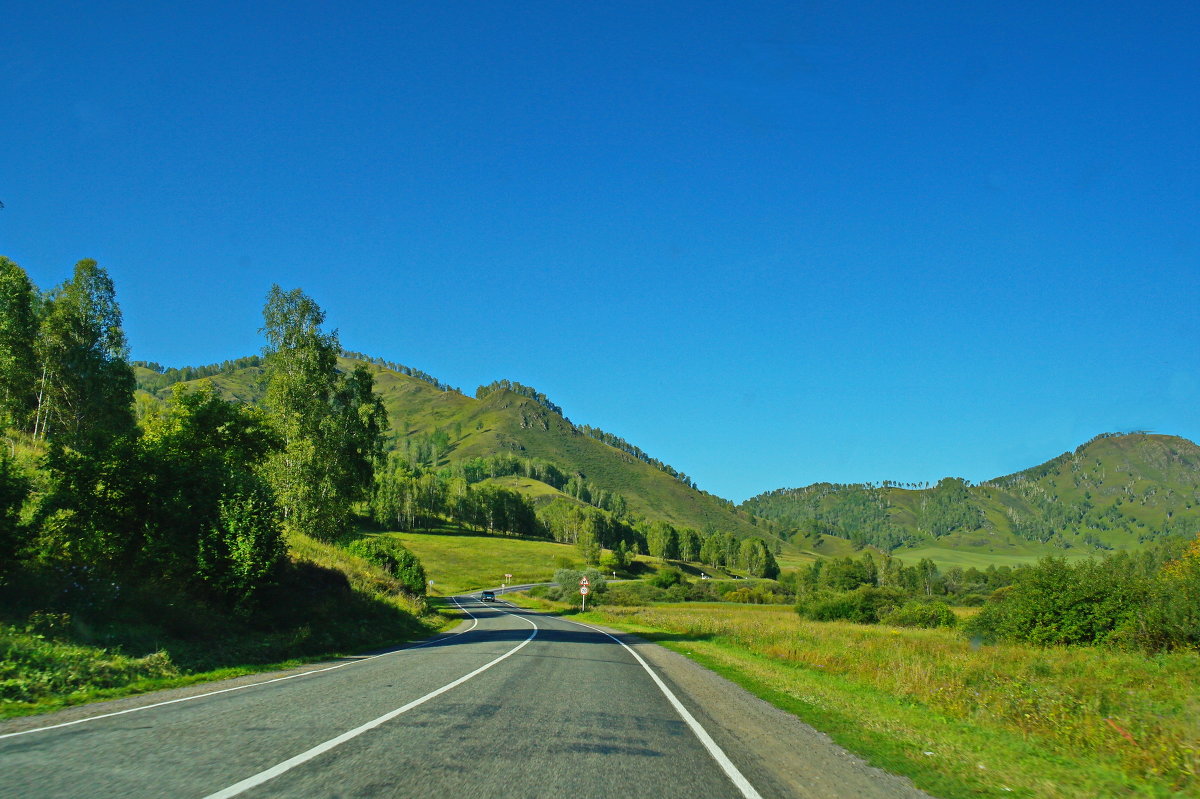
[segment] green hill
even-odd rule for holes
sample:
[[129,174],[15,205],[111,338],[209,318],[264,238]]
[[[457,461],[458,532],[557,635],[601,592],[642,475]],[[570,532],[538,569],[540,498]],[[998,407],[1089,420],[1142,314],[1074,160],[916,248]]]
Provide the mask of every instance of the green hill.
[[[500,387],[475,400],[419,371],[344,357],[340,363],[345,370],[363,362],[372,373],[392,425],[388,437],[388,448],[409,453],[415,460],[440,467],[504,453],[548,462],[579,481],[622,496],[630,513],[703,532],[730,532],[739,538],[751,535],[774,539],[772,531],[729,501],[696,489],[688,478],[630,446],[620,448],[598,440],[595,430],[574,425],[542,395],[527,396],[519,392],[527,388],[514,383],[515,390]],[[222,365],[191,370],[201,375],[188,380],[188,370],[162,370],[140,363],[136,368],[139,390],[160,400],[169,396],[173,382],[211,384],[224,398],[257,403],[263,395],[263,375],[260,363],[241,365],[242,361],[229,361]],[[501,483],[543,503],[563,493],[537,480],[524,478]]]
[[791,529],[794,542],[803,550],[813,551],[810,544],[821,535],[841,537],[860,547],[868,545],[909,556],[941,555],[933,559],[949,562],[954,551],[964,563],[980,557],[1024,562],[1050,552],[1090,552],[1133,548],[1165,536],[1194,534],[1200,527],[1200,446],[1175,436],[1136,433],[1102,435],[1043,464],[977,485],[947,477],[931,488],[891,483],[842,485],[822,483],[796,489],[780,489],[753,497],[741,505],[747,511]]

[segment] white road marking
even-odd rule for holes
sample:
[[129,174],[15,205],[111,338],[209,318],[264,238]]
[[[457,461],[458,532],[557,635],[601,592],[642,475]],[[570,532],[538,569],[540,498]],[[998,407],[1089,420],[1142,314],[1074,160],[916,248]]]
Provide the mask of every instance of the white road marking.
[[150,704],[61,723],[12,733],[0,734],[0,740],[71,726],[98,720],[204,698],[326,672],[384,657],[443,642],[450,637],[472,631],[478,624],[478,619],[459,603],[456,597],[451,597],[455,604],[472,618],[473,624],[465,630],[458,630],[446,636],[404,648],[340,663],[330,666],[266,680]]
[[710,754],[717,762],[746,799],[763,799],[760,795],[709,734],[637,652],[612,634],[588,624],[567,619],[561,619],[602,634],[614,640],[628,651],[645,670]]
[[314,747],[255,775],[215,793],[209,795],[204,799],[228,799],[266,782],[382,724],[462,684],[513,655],[534,639],[539,629],[534,622],[521,616],[516,616],[531,625],[533,630],[528,638],[511,650],[469,673],[405,705]]

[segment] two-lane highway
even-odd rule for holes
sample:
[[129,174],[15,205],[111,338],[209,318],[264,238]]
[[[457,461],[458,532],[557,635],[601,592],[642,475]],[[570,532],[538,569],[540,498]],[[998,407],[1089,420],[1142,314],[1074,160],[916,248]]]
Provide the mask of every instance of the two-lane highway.
[[[566,620],[463,597],[457,599],[472,618],[454,633],[399,651],[235,686],[215,684],[197,694],[146,696],[135,708],[104,703],[89,707],[89,717],[63,722],[58,715],[43,716],[32,730],[10,722],[0,726],[0,796],[345,797],[355,796],[488,797],[596,796],[719,797],[869,795],[854,787],[865,767],[807,793],[798,793],[795,782],[761,757],[761,741],[743,741],[736,723],[714,721],[715,716],[640,653],[658,647],[630,647],[608,633]],[[881,785],[870,775],[879,796],[898,796],[894,785]],[[848,792],[832,794],[830,785],[844,785]]]

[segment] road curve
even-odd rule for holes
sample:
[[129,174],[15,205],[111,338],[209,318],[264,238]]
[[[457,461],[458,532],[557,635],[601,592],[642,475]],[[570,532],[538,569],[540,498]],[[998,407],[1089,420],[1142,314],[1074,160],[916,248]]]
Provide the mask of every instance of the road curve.
[[567,620],[466,597],[455,598],[472,617],[453,633],[381,655],[149,695],[0,724],[0,797],[161,796],[225,799],[232,797],[625,797],[754,797],[922,796],[905,781],[866,766],[807,727],[681,657],[635,639]]

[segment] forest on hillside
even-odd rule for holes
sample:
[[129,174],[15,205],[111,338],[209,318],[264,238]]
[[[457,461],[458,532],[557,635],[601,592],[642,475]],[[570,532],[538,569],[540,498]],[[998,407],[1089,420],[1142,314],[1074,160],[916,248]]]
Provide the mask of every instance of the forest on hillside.
[[944,478],[933,486],[886,482],[879,484],[815,484],[802,488],[773,490],[747,500],[740,507],[802,535],[826,534],[846,538],[858,547],[872,546],[885,551],[938,540],[954,533],[971,538],[1007,533],[1031,542],[1099,551],[1136,547],[1170,537],[1190,537],[1200,525],[1200,449],[1194,443],[1175,437],[1135,433],[1099,435],[1075,449],[1036,467],[976,485],[959,478]]

